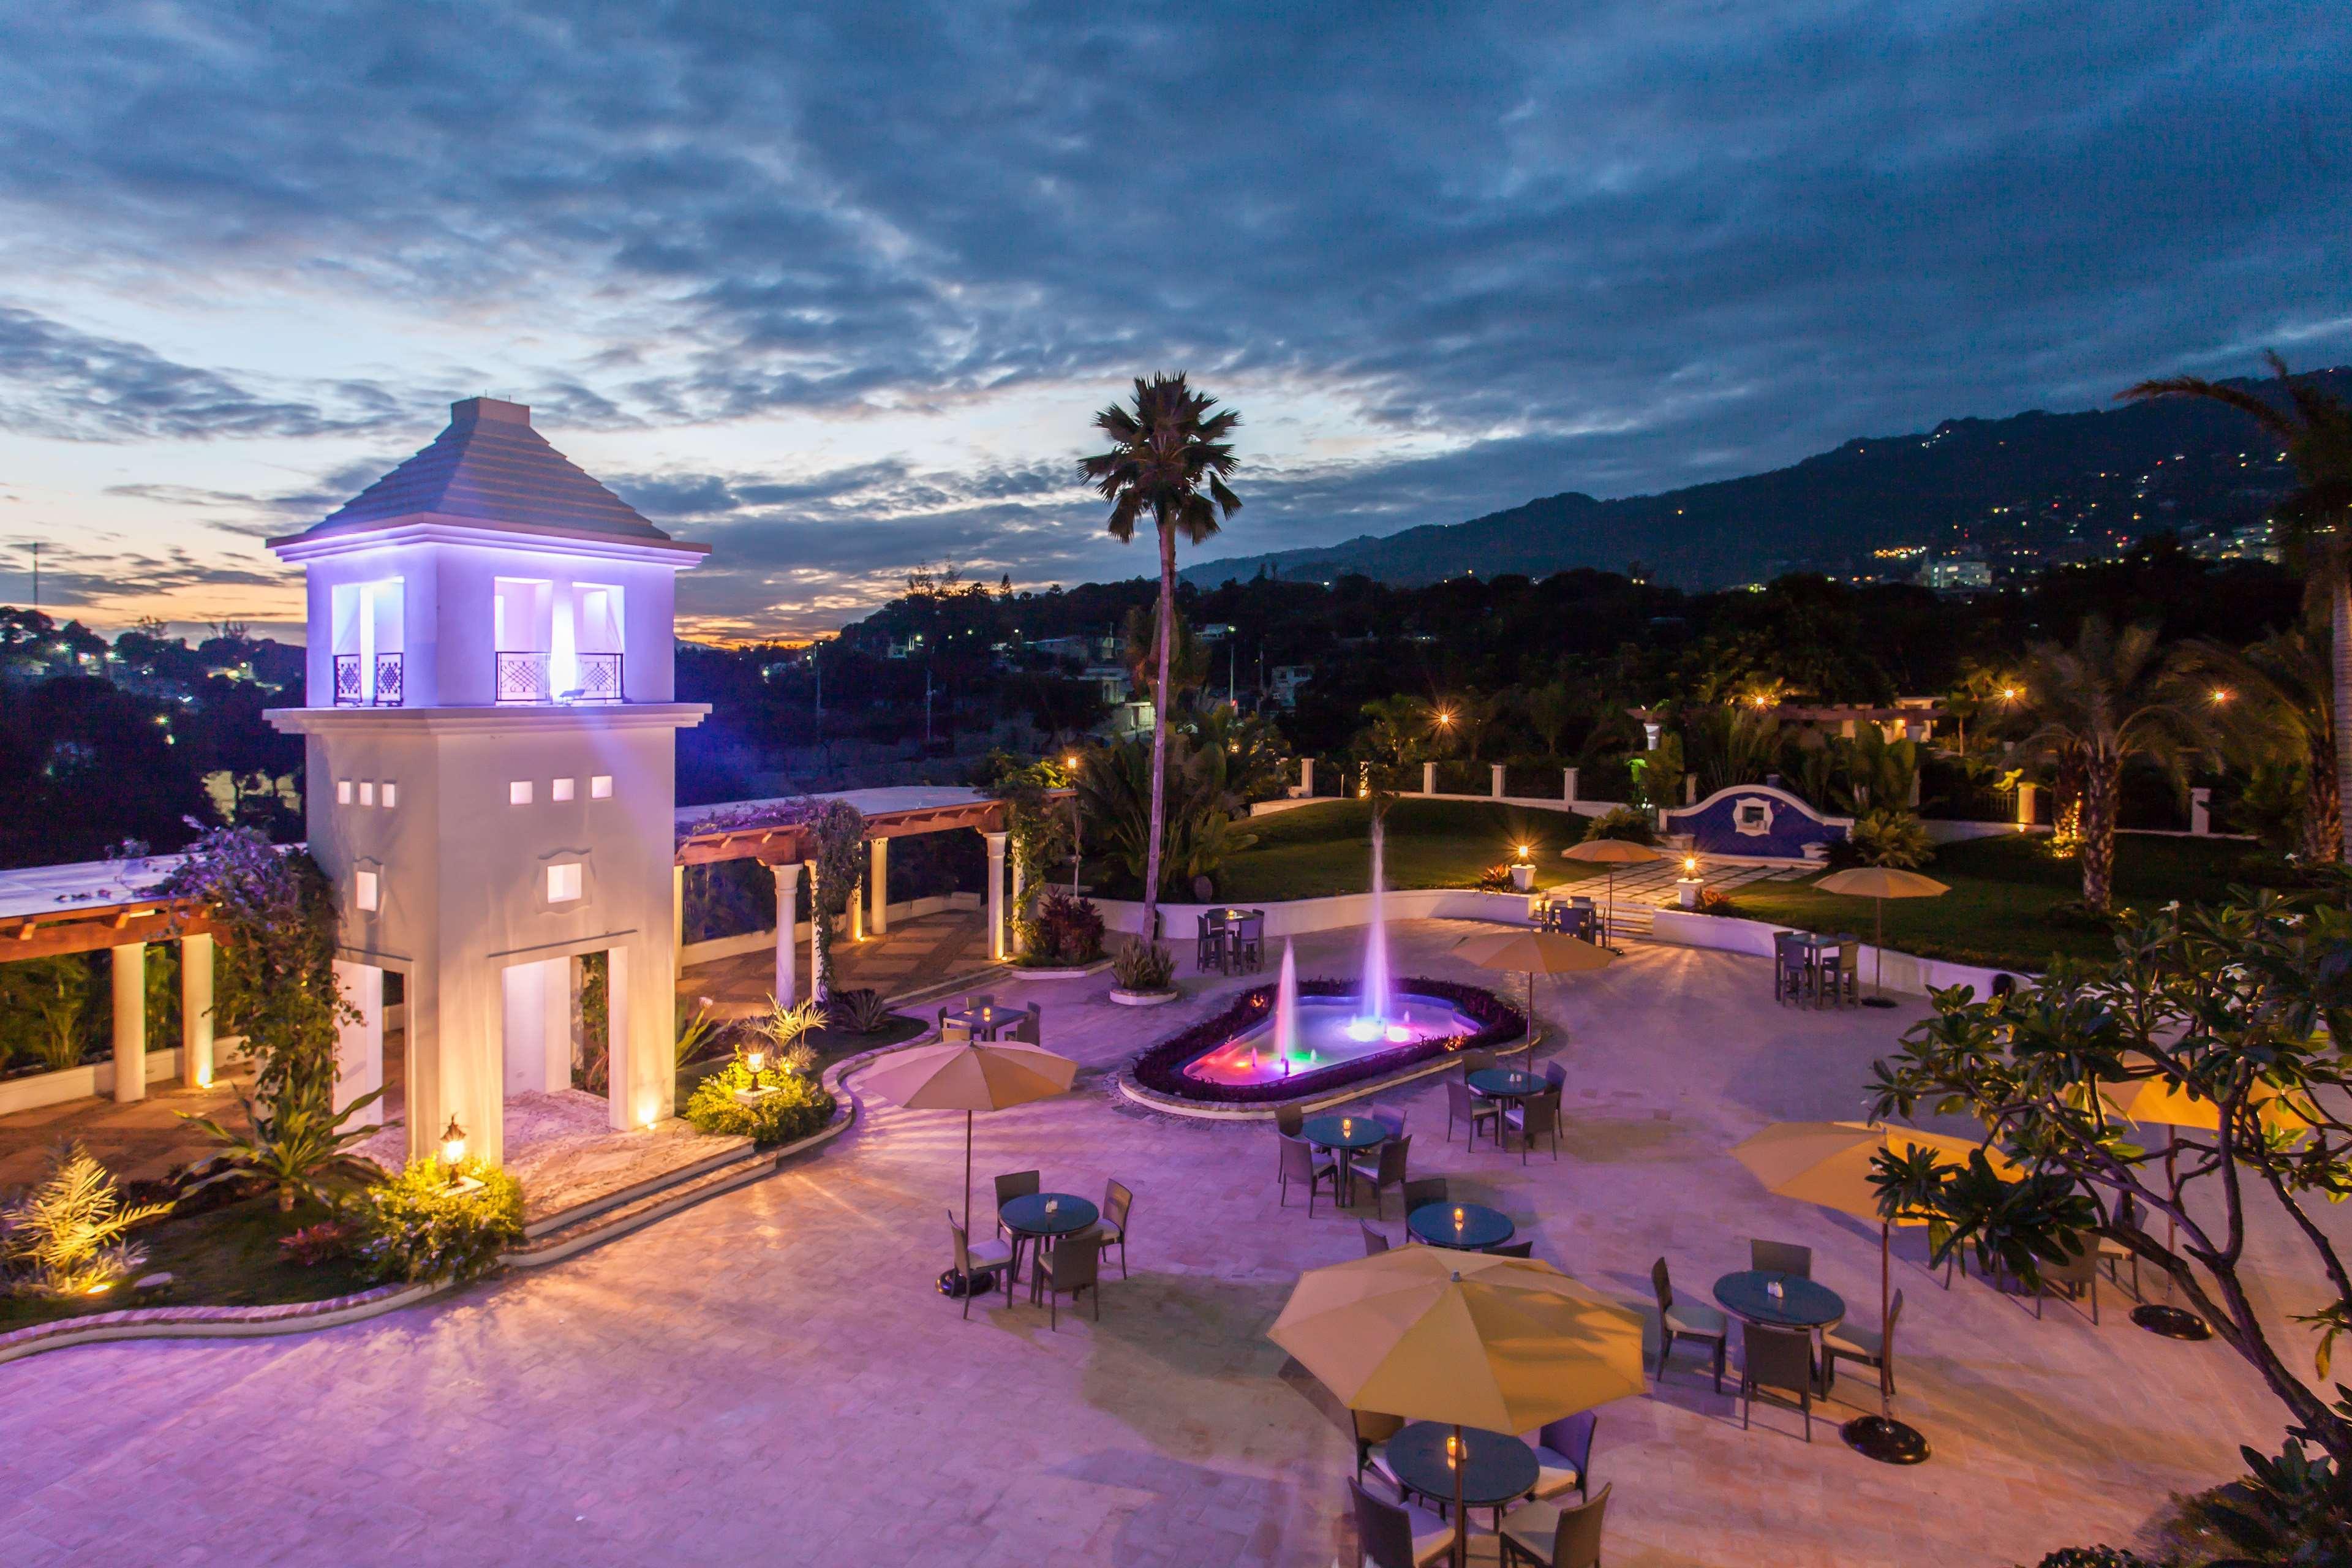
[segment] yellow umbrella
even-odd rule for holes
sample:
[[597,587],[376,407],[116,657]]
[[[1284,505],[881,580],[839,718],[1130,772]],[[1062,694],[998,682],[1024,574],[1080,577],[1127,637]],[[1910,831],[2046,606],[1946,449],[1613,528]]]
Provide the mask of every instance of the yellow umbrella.
[[1603,935],[1606,940],[1614,922],[1613,876],[1617,866],[1651,863],[1665,858],[1662,853],[1647,846],[1628,840],[1604,838],[1586,840],[1563,850],[1563,858],[1591,864],[1601,864],[1608,868],[1608,912]]
[[1563,932],[1522,929],[1470,936],[1458,942],[1454,952],[1482,968],[1527,974],[1528,1031],[1531,1045],[1535,1036],[1533,982],[1537,973],[1563,974],[1595,972],[1613,963],[1615,954],[1604,948]]
[[[1588,1290],[1545,1262],[1412,1246],[1302,1274],[1269,1335],[1351,1408],[1454,1426],[1517,1433],[1645,1389],[1642,1317]],[[1466,1544],[1456,1469],[1455,1554],[1458,1563]]]
[[967,1116],[963,1210],[965,1229],[969,1234],[973,1112],[1005,1109],[1065,1092],[1072,1086],[1077,1063],[1034,1046],[966,1041],[917,1048],[895,1054],[866,1072],[864,1084],[870,1092],[911,1110],[962,1110]]
[[1948,886],[1925,876],[1892,867],[1855,867],[1826,875],[1814,884],[1818,890],[1842,896],[1869,897],[1874,901],[1874,995],[1864,1000],[1866,1005],[1884,1008],[1895,1005],[1883,994],[1883,900],[1888,898],[1934,897],[1949,890]]

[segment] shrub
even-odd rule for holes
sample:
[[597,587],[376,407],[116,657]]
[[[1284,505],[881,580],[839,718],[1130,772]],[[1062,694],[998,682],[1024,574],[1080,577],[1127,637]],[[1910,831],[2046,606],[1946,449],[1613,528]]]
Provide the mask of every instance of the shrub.
[[2131,1551],[2102,1544],[2089,1548],[2069,1547],[2049,1553],[2040,1561],[2036,1568],[2155,1568],[2154,1564]]
[[1512,867],[1508,861],[1486,868],[1480,872],[1474,886],[1479,890],[1493,892],[1513,891]]
[[860,987],[834,994],[829,1005],[829,1026],[861,1035],[875,1034],[887,1024],[890,1015],[885,997],[875,988]]
[[1617,839],[1654,847],[1657,838],[1654,820],[1650,813],[1631,806],[1620,805],[1588,822],[1584,837],[1587,840]]
[[[818,1131],[830,1121],[835,1107],[835,1098],[806,1074],[766,1065],[755,1075],[747,1063],[738,1059],[710,1075],[695,1089],[685,1112],[686,1119],[704,1133],[749,1137],[761,1146],[796,1141]],[[734,1095],[756,1088],[776,1091],[749,1104],[736,1100]]]
[[1139,942],[1121,951],[1114,960],[1113,972],[1118,987],[1130,993],[1155,994],[1171,990],[1176,961],[1173,951],[1156,942]]
[[361,1239],[356,1226],[346,1220],[326,1220],[303,1227],[279,1239],[278,1246],[284,1259],[299,1267],[312,1268],[351,1256]]
[[1728,893],[1719,888],[1708,887],[1701,889],[1698,900],[1698,912],[1723,918],[1741,918],[1740,909]]
[[2197,1510],[2234,1546],[2257,1562],[2337,1568],[2352,1563],[2352,1468],[2340,1467],[2324,1452],[2306,1457],[2302,1441],[2290,1436],[2277,1458],[2243,1446],[2241,1451],[2252,1473],[2244,1479],[2201,1499]]
[[290,1214],[299,1197],[331,1205],[337,1196],[334,1187],[370,1182],[383,1173],[374,1163],[353,1151],[356,1144],[382,1130],[382,1124],[348,1125],[385,1093],[382,1088],[359,1097],[339,1113],[315,1096],[289,1094],[272,1101],[257,1100],[240,1088],[236,1094],[247,1122],[245,1132],[236,1132],[211,1118],[179,1112],[182,1119],[209,1133],[225,1151],[202,1163],[189,1192],[225,1183],[246,1184],[249,1178],[276,1192],[279,1212]]
[[[365,1191],[353,1214],[365,1237],[359,1250],[372,1276],[383,1281],[470,1280],[496,1268],[501,1251],[523,1237],[523,1202],[520,1183],[503,1169],[475,1156],[460,1161],[454,1169],[435,1156],[410,1162],[400,1173]],[[461,1190],[454,1184],[454,1175],[481,1182],[481,1187]]]
[[1089,900],[1058,889],[1047,889],[1039,900],[1032,937],[1032,952],[1062,964],[1072,966],[1093,963],[1101,957],[1105,921],[1097,907]]
[[1933,847],[1922,820],[1912,811],[1890,808],[1876,808],[1864,812],[1854,823],[1848,837],[1864,864],[1874,866],[1913,869],[1934,859]]
[[60,1298],[100,1293],[132,1275],[144,1262],[143,1250],[123,1239],[132,1226],[169,1211],[169,1204],[125,1205],[110,1173],[77,1140],[59,1144],[51,1152],[47,1172],[18,1202],[0,1212],[0,1263],[7,1264],[9,1288],[19,1294]]

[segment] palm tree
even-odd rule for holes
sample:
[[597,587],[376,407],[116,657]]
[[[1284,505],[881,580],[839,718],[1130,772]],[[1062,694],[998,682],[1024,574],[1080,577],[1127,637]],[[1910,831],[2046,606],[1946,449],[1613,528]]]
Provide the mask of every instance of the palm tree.
[[1080,459],[1083,474],[1112,505],[1107,529],[1121,543],[1132,541],[1138,521],[1149,515],[1157,532],[1160,566],[1148,858],[1144,878],[1144,940],[1156,942],[1165,805],[1168,729],[1171,698],[1171,627],[1175,614],[1175,539],[1180,531],[1196,546],[1220,531],[1220,512],[1229,518],[1242,504],[1223,482],[1236,464],[1228,437],[1241,421],[1235,410],[1220,410],[1214,398],[1193,392],[1182,374],[1136,379],[1131,406],[1112,405],[1097,413],[1094,425],[1113,442],[1109,451]]
[[2158,655],[2156,627],[2139,624],[2116,634],[2103,616],[2086,616],[2072,646],[2045,642],[2030,646],[2022,683],[2037,726],[2021,745],[2025,755],[2053,763],[2060,775],[2062,813],[2071,793],[2078,808],[2084,903],[2094,910],[2106,910],[2112,899],[2115,841],[2123,767],[2133,757],[2152,757],[2177,766],[2188,721],[2172,699],[2177,689]]
[[[2244,388],[2190,376],[2144,381],[2121,395],[2127,400],[2189,395],[2216,401],[2245,413],[2277,441],[2299,477],[2299,487],[2275,508],[2272,517],[2283,528],[2290,560],[2305,574],[2308,593],[2327,605],[2331,632],[2332,726],[2336,779],[2352,779],[2352,407],[2312,385],[2295,383],[2277,353],[2264,356],[2276,377],[2281,402],[2274,403]],[[2338,843],[2352,843],[2352,792],[2338,791]]]
[[2275,635],[2242,650],[2211,642],[2193,643],[2182,651],[2182,670],[2200,679],[2206,689],[2189,706],[2213,751],[2252,772],[2272,767],[2294,782],[2301,808],[2294,813],[2296,851],[2307,864],[2334,864],[2343,860],[2342,813],[2329,653],[2317,637],[2298,631]]

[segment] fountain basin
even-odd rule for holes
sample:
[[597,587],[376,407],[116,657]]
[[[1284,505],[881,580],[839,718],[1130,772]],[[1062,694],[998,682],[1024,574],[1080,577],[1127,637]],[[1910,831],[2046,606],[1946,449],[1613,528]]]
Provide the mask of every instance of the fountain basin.
[[1388,1024],[1374,1031],[1359,1027],[1358,984],[1328,979],[1309,979],[1299,984],[1299,1032],[1291,1060],[1285,1064],[1272,1046],[1276,986],[1260,985],[1243,992],[1226,1010],[1139,1054],[1132,1071],[1136,1084],[1155,1093],[1214,1103],[1255,1104],[1322,1097],[1348,1085],[1387,1076],[1449,1052],[1504,1045],[1526,1035],[1525,1016],[1487,990],[1446,981],[1416,977],[1396,982],[1390,1009],[1405,1038],[1391,1038]]

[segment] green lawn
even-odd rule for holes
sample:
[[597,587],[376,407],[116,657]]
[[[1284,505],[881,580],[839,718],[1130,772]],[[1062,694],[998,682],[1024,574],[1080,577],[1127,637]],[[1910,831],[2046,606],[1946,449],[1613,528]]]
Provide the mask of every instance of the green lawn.
[[[1559,859],[1560,851],[1582,836],[1583,817],[1476,803],[1405,799],[1391,808],[1385,844],[1385,879],[1391,888],[1415,889],[1471,886],[1482,870],[1508,859],[1518,843],[1530,846],[1541,882],[1560,881],[1587,868]],[[1362,892],[1369,889],[1369,804],[1352,799],[1303,807],[1249,822],[1245,830],[1258,837],[1257,845],[1228,862],[1219,879],[1220,897],[1239,901],[1270,901]]]
[[[1924,871],[1952,889],[1937,898],[1886,901],[1885,931],[1890,948],[1962,963],[2040,971],[2053,953],[2088,957],[2113,952],[2111,938],[2095,928],[2050,919],[2053,909],[2080,898],[2079,864],[2052,857],[2046,838],[2012,836],[1943,846]],[[2242,842],[2123,836],[2116,850],[2117,904],[2152,906],[2177,899],[2189,903],[2223,901],[2232,885],[2276,883],[2284,877],[2284,862]],[[1873,901],[1822,894],[1805,882],[1744,885],[1733,894],[1738,914],[1807,930],[1872,934]]]

